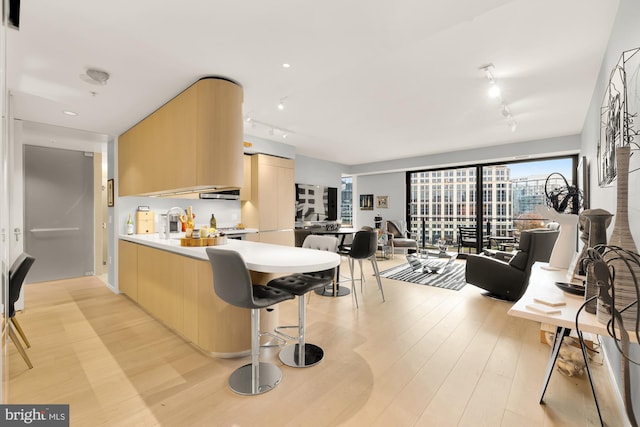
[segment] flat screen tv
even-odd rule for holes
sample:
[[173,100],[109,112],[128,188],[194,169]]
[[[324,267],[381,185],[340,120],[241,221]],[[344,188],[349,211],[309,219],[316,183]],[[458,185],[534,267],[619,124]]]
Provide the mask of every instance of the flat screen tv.
[[337,188],[324,186],[305,184],[295,184],[296,190],[296,222],[313,221],[333,221],[337,219]]

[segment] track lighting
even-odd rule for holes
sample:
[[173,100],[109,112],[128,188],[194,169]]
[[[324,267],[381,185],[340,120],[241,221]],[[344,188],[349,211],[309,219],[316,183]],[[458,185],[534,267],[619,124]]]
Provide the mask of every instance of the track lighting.
[[507,104],[502,97],[500,89],[493,75],[492,70],[496,67],[492,63],[486,64],[478,68],[484,72],[486,77],[489,82],[489,96],[498,100],[499,102],[500,114],[507,120],[507,124],[512,132],[515,132],[517,124]]
[[256,120],[252,117],[246,116],[244,119],[245,126],[249,126],[253,130],[258,130],[262,128],[263,135],[267,134],[272,137],[280,137],[285,140],[289,135],[295,133],[290,130],[267,123]]
[[284,104],[282,100],[281,100],[278,105],[277,108],[282,111],[283,109],[284,111]]

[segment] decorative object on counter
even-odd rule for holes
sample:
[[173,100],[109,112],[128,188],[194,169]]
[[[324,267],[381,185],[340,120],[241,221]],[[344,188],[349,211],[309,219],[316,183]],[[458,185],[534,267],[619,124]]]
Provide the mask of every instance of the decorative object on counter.
[[195,247],[214,246],[223,245],[227,244],[228,240],[226,235],[221,235],[219,236],[212,236],[204,238],[181,238],[180,241],[181,246],[188,247]]
[[570,214],[561,214],[549,208],[545,215],[555,222],[559,224],[559,234],[549,258],[548,269],[556,270],[563,269],[568,269],[571,264],[574,255],[576,251],[575,248],[577,237],[577,233],[578,215]]
[[[616,193],[617,203],[613,230],[608,244],[622,249],[628,252],[637,253],[638,251],[629,226],[628,215],[628,174],[630,151],[630,145],[616,148],[617,184],[617,189]],[[616,307],[621,314],[627,328],[635,321],[638,312],[637,301],[635,306],[623,312],[622,308],[637,299],[637,285],[635,278],[640,277],[640,265],[636,265],[631,268],[627,268],[628,264],[613,252],[608,252],[602,256],[609,266],[614,268],[616,272],[612,286],[616,294]],[[602,321],[607,319],[611,316],[607,307],[602,307],[599,300],[598,305],[598,319]]]
[[577,237],[577,229],[578,217],[577,215],[582,207],[582,193],[576,185],[570,185],[565,177],[561,173],[554,172],[547,177],[545,183],[545,189],[546,203],[549,208],[548,213],[550,219],[560,224],[560,234],[556,242],[549,261],[549,269],[566,269],[570,267],[575,251],[575,244]]
[[136,213],[136,234],[151,234],[155,233],[155,212],[148,210],[137,210]]
[[[638,318],[638,306],[640,299],[640,290],[637,277],[633,272],[640,270],[640,255],[636,252],[626,250],[616,246],[604,245],[588,249],[587,254],[589,262],[593,264],[594,270],[600,290],[598,296],[598,320],[607,324],[608,333],[615,341],[616,347],[621,355],[624,403],[627,417],[633,426],[639,426],[633,408],[633,394],[631,387],[630,362],[636,365],[640,365],[640,360],[631,360],[629,332],[633,333],[637,342],[640,342],[640,318]],[[634,279],[632,285],[635,290],[635,300],[628,299],[628,295],[621,295],[616,286],[617,276],[626,273]],[[578,328],[578,336],[582,344],[584,340],[582,333]],[[607,308],[606,312],[600,308]],[[625,299],[620,302],[621,296]],[[579,310],[576,317],[580,315]]]
[[128,217],[126,224],[126,231],[127,235],[133,235],[134,233],[134,227],[132,219],[131,214],[129,214]]
[[[545,193],[547,206],[559,213],[569,213],[577,215],[582,207],[583,199],[582,193],[576,185],[569,185],[565,177],[561,173],[554,172],[547,177],[545,183]],[[557,184],[559,180],[560,185]]]
[[[584,243],[579,259],[582,261],[577,263],[574,273],[587,276],[586,282],[585,301],[598,294],[598,289],[593,268],[593,264],[586,264],[582,260],[586,259],[587,249],[606,244],[606,229],[610,223],[613,215],[603,209],[586,209],[580,215],[580,226],[583,231],[581,238]],[[585,306],[585,310],[590,313],[595,314],[597,309],[597,300],[593,300]]]
[[192,209],[192,205],[187,208],[186,214],[185,231],[185,237],[189,238],[193,236],[192,235],[194,227],[194,222],[195,214],[194,216]]

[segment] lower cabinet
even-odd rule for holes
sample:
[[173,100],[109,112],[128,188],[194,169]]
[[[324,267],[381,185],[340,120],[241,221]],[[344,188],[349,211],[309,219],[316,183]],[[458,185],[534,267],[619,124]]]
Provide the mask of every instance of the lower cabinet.
[[180,255],[146,246],[124,241],[119,241],[119,289],[157,319],[205,352],[218,357],[235,357],[250,350],[250,311],[232,306],[218,298],[213,289],[213,276],[209,262]]

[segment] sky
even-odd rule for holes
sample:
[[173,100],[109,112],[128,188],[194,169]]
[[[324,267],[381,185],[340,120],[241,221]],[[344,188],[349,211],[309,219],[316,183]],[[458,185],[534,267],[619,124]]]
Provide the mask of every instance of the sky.
[[517,178],[522,178],[535,175],[548,175],[553,172],[561,173],[570,183],[572,179],[572,161],[570,158],[560,159],[514,163],[508,164],[511,171],[510,175],[512,179]]

